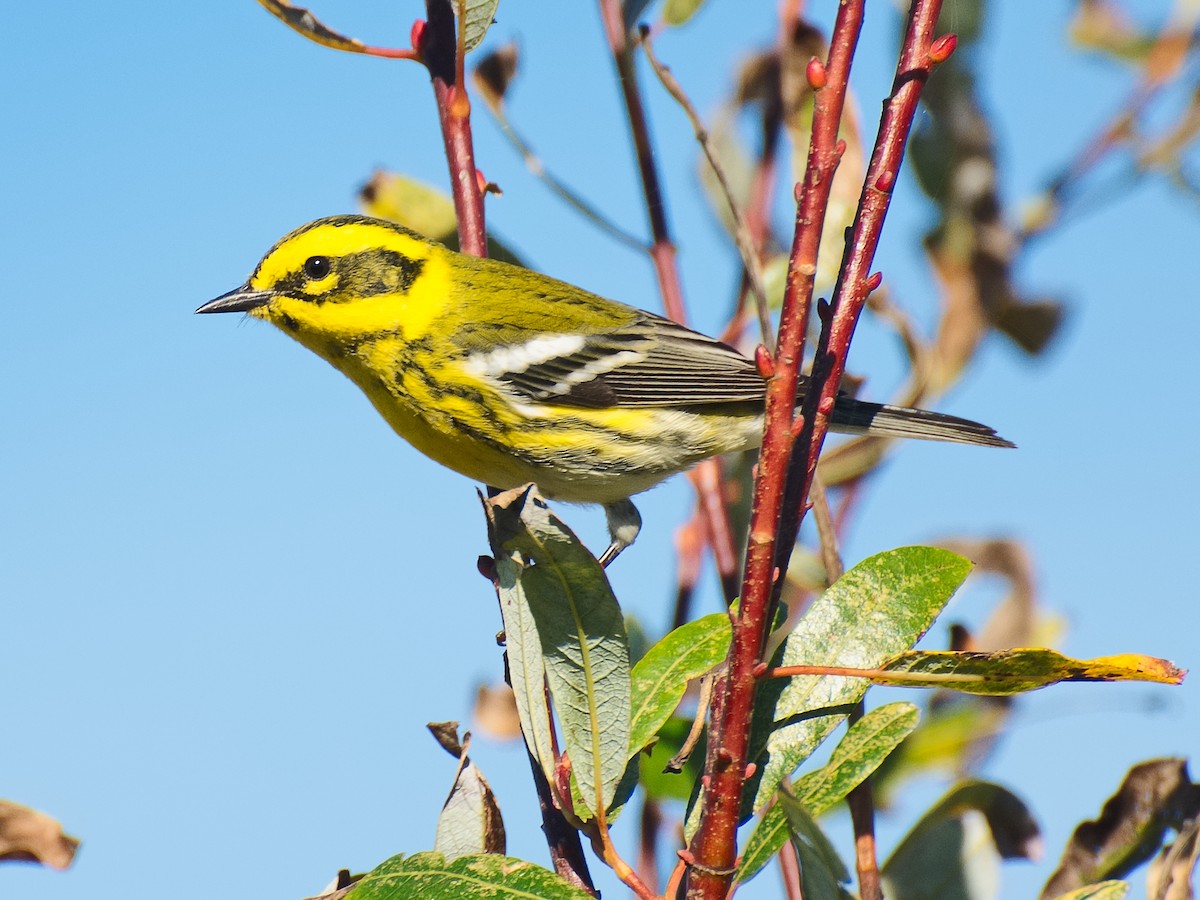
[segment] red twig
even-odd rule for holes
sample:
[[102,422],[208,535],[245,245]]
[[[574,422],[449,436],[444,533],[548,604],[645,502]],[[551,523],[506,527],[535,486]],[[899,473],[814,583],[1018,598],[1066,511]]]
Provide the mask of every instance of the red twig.
[[855,327],[868,294],[879,283],[868,275],[919,97],[933,64],[953,51],[953,41],[932,41],[941,0],[914,0],[892,91],[884,107],[879,133],[831,306],[822,312],[823,329],[815,356],[812,379],[799,417],[792,414],[813,288],[819,239],[834,172],[844,147],[837,137],[852,58],[862,22],[865,0],[842,0],[832,34],[828,62],[819,73],[825,86],[815,92],[812,135],[805,178],[797,193],[797,217],[773,379],[768,384],[764,441],[759,463],[741,601],[728,660],[727,693],[719,718],[714,718],[712,744],[719,749],[709,754],[700,823],[689,850],[695,860],[687,876],[687,896],[693,900],[715,900],[727,894],[736,857],[736,831],[746,774],[749,731],[755,688],[755,669],[762,652],[771,610],[794,542]]
[[816,266],[818,245],[834,172],[842,151],[837,137],[851,63],[863,16],[863,0],[840,5],[827,66],[827,87],[816,92],[811,143],[805,180],[799,192],[796,228],[772,380],[768,383],[764,440],[759,462],[739,614],[733,623],[733,639],[728,659],[725,699],[718,717],[714,708],[712,747],[719,747],[724,753],[709,752],[700,823],[690,848],[697,863],[688,871],[687,896],[696,900],[726,896],[736,861],[736,834],[747,759],[749,729],[756,681],[753,670],[762,651],[775,579],[775,542],[784,496],[784,486],[794,440],[793,412]]
[[458,32],[450,0],[426,0],[427,22],[420,36],[418,49],[428,68],[434,92],[450,173],[451,189],[456,211],[461,250],[465,253],[477,256],[486,256],[486,232],[484,218],[483,192],[480,188],[474,159],[470,115],[470,102],[466,92]]

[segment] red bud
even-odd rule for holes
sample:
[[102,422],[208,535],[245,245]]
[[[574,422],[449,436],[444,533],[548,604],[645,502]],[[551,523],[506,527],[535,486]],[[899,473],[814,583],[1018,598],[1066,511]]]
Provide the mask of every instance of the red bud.
[[889,193],[895,185],[895,173],[890,170],[885,170],[880,173],[875,182],[875,188],[879,191],[885,193]]
[[759,374],[765,379],[769,379],[773,377],[775,373],[774,358],[763,344],[759,344],[755,350],[754,357]]
[[883,277],[882,272],[876,272],[869,276],[866,282],[866,287],[868,292],[872,292],[878,289],[882,283]]
[[937,38],[931,45],[928,55],[929,60],[935,65],[946,61],[955,51],[957,44],[957,36],[952,33],[948,33]]
[[827,75],[825,67],[821,60],[814,56],[810,60],[807,65],[806,72],[807,78],[809,85],[814,91],[819,90],[825,86],[827,82]]
[[413,50],[420,54],[422,49],[421,47],[426,27],[426,21],[418,19],[413,22],[410,31],[410,39]]

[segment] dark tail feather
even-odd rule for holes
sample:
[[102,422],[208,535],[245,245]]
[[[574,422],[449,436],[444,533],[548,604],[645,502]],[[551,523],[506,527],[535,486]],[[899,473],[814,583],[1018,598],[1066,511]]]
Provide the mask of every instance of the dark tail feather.
[[840,432],[952,442],[984,446],[1013,448],[1015,444],[997,435],[994,429],[970,420],[931,411],[872,403],[839,396],[831,420],[831,429]]

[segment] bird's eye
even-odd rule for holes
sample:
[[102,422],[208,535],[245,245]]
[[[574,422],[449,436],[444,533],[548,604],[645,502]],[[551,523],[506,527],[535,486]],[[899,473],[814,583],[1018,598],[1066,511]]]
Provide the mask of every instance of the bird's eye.
[[329,258],[325,256],[314,256],[307,259],[303,265],[303,269],[305,276],[312,280],[319,280],[325,278],[331,272],[331,266]]

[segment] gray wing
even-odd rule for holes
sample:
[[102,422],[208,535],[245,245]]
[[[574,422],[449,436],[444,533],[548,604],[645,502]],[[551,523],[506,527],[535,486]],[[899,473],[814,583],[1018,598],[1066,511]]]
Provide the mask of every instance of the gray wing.
[[579,337],[577,344],[545,358],[515,360],[511,368],[493,375],[519,395],[533,401],[588,408],[681,406],[763,401],[766,386],[754,363],[730,346],[662,318],[647,314],[618,331]]

